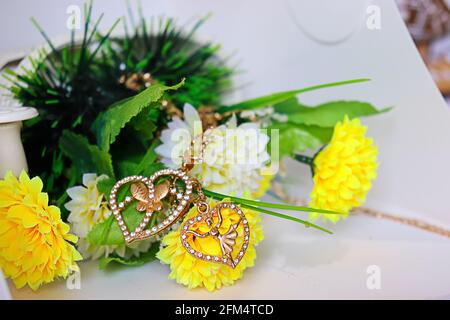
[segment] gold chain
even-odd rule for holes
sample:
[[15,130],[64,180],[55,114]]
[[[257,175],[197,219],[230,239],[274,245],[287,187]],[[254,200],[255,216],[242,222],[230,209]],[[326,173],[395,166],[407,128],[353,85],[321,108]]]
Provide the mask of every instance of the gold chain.
[[[375,218],[388,220],[420,229],[426,231],[450,238],[450,230],[426,222],[422,220],[412,218],[402,217],[364,207],[359,207],[352,210],[352,213],[357,213],[361,214]],[[274,183],[272,189],[275,194],[280,198],[286,202],[295,205],[303,206],[307,206],[308,204],[307,200],[303,199],[299,199],[294,197],[287,194],[283,188],[280,183]]]

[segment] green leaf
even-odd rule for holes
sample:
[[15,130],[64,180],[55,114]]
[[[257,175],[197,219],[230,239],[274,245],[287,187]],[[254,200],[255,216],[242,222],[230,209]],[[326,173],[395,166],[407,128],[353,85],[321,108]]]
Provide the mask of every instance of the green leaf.
[[316,107],[308,108],[303,108],[299,113],[293,113],[288,115],[289,121],[298,124],[313,125],[321,127],[334,127],[337,122],[342,120],[346,114],[350,119],[358,117],[375,115],[389,111],[392,108],[388,108],[377,110],[371,103],[356,101],[334,101],[322,104]]
[[141,173],[142,175],[146,176],[150,176],[156,172],[165,168],[164,164],[159,162],[157,162],[150,164],[146,164],[143,169]]
[[91,145],[85,137],[76,134],[70,131],[64,130],[59,142],[60,148],[64,155],[71,159],[80,174],[87,173],[105,174],[113,178],[114,174],[111,157],[109,153],[101,150],[95,145]]
[[97,139],[97,143],[102,150],[108,151],[111,145],[116,139],[120,132],[130,120],[139,114],[144,109],[157,102],[163,95],[166,90],[176,90],[184,84],[184,78],[181,82],[173,86],[168,86],[158,83],[154,84],[138,94],[130,98],[125,99],[114,104],[106,111],[100,114],[95,121],[93,125],[93,129]]
[[112,263],[116,263],[128,266],[139,266],[152,261],[156,259],[156,255],[159,250],[159,242],[155,243],[154,242],[147,252],[141,253],[138,257],[134,256],[128,259],[125,259],[116,255],[112,255],[107,257],[102,257],[99,261],[99,269],[104,270],[108,265]]
[[257,211],[274,216],[280,218],[296,222],[304,225],[307,227],[311,227],[322,231],[327,233],[332,234],[332,232],[320,226],[305,220],[294,217],[269,210],[263,208],[276,208],[280,209],[297,211],[310,212],[319,212],[325,214],[342,214],[337,212],[326,210],[305,207],[264,202],[260,201],[252,200],[225,195],[208,190],[204,189],[202,190],[206,195],[215,199],[222,200],[227,198],[245,208]]
[[99,192],[103,194],[106,199],[108,199],[110,194],[110,192],[116,182],[114,178],[110,178],[106,179],[103,179],[97,182],[97,188]]
[[123,161],[118,161],[116,165],[116,168],[118,172],[118,176],[123,177],[130,176],[138,174],[137,170],[138,164],[135,163],[135,162],[128,160],[121,160]]
[[316,138],[323,144],[325,144],[329,142],[332,136],[334,129],[334,127],[321,127],[313,125],[305,125],[301,124],[289,123],[293,126],[308,133]]
[[[88,242],[93,245],[99,246],[100,245],[121,245],[125,243],[123,236],[118,224],[112,214],[110,217],[103,222],[95,225],[89,233],[87,237]],[[129,230],[134,230],[139,225],[143,218],[143,214],[135,209],[135,205],[129,205],[126,209],[122,210],[122,215],[123,219]]]
[[318,225],[305,220],[294,217],[276,212],[259,207],[257,207],[243,203],[242,202],[241,206],[248,209],[271,215],[276,217],[295,222],[305,225],[305,227],[311,227],[329,234],[333,234],[333,232]]
[[[163,169],[164,165],[162,163],[156,162],[157,156],[154,150],[158,144],[158,142],[154,142],[148,149],[138,164],[130,161],[121,161],[118,165],[120,171],[120,175],[117,175],[119,179],[125,176],[130,175],[139,175],[150,176],[155,172],[159,170]],[[110,192],[117,179],[109,178],[100,180],[97,184],[97,188],[100,193],[104,194],[105,198],[109,198]]]
[[[314,149],[318,147],[322,144],[321,140],[311,133],[301,128],[294,124],[286,123],[280,123],[276,124],[273,124],[270,129],[279,129],[279,154],[280,158],[287,156],[292,156],[296,153],[302,152],[308,149]],[[269,146],[268,150],[271,150],[271,146]],[[273,143],[272,141],[269,143]]]
[[153,114],[155,111],[159,113],[159,110],[151,108],[153,109],[149,109],[148,108],[149,112],[141,112],[130,121],[130,125],[136,133],[136,138],[140,140],[142,145],[148,145],[149,141],[151,141],[154,136],[154,133],[158,127],[153,118],[154,116]]
[[217,111],[221,113],[239,110],[245,110],[259,108],[277,104],[292,98],[299,94],[315,90],[331,87],[350,84],[369,81],[369,79],[355,79],[352,80],[337,82],[323,84],[290,91],[280,92],[269,95],[256,98],[239,103],[234,105],[221,107]]
[[[111,190],[116,182],[116,179],[112,178],[106,178],[108,179],[103,179],[98,181],[97,184],[97,188],[100,193],[104,195],[105,199],[109,199],[110,193]],[[118,192],[118,198],[124,198],[129,191],[129,186],[125,185],[126,186],[121,187],[119,191]]]
[[147,151],[137,167],[136,172],[136,174],[141,174],[145,171],[147,171],[145,169],[152,165],[153,165],[157,158],[157,155],[155,151],[156,146],[160,143],[154,142],[151,146]]
[[330,210],[312,208],[308,207],[288,204],[283,204],[267,202],[262,201],[258,200],[254,200],[237,197],[222,194],[205,189],[203,189],[205,195],[221,200],[228,198],[237,203],[251,205],[257,207],[273,208],[287,210],[305,212],[311,212],[324,214],[341,215],[345,213],[342,213]]
[[304,110],[309,108],[309,107],[302,104],[298,101],[297,97],[293,97],[281,102],[273,105],[274,111],[278,113],[287,114],[297,113]]

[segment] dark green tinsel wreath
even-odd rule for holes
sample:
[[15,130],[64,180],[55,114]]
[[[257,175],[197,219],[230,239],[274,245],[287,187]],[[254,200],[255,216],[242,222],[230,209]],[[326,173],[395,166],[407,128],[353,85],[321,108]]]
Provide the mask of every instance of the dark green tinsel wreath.
[[[176,25],[172,18],[158,18],[147,21],[141,15],[139,24],[128,29],[125,24],[125,36],[120,38],[110,36],[119,21],[115,22],[108,32],[103,35],[99,33],[98,28],[102,15],[95,22],[91,19],[92,5],[86,5],[85,10],[85,21],[82,41],[75,41],[75,36],[72,30],[70,43],[59,48],[55,47],[40,26],[33,21],[50,46],[50,53],[42,50],[37,58],[30,59],[32,70],[8,71],[6,76],[12,83],[11,91],[14,97],[24,105],[35,107],[39,112],[39,117],[24,123],[23,140],[27,155],[31,174],[41,176],[52,199],[61,207],[66,200],[65,190],[80,180],[80,174],[61,148],[60,139],[64,131],[69,130],[74,133],[83,135],[91,143],[96,142],[92,129],[95,119],[110,106],[116,102],[132,96],[155,83],[173,85],[186,78],[185,85],[178,90],[165,93],[167,99],[179,107],[186,103],[190,103],[196,107],[204,105],[219,105],[222,93],[228,89],[231,71],[216,54],[219,47],[210,43],[198,43],[193,38],[194,33],[204,20],[199,21],[187,32]],[[153,110],[138,117],[145,118],[148,134],[144,137],[135,134],[140,151],[139,156],[152,144],[152,140],[146,142],[141,138],[154,138],[150,123],[155,128],[164,124],[166,120],[162,113]],[[133,134],[133,128],[139,127],[140,118],[136,118],[124,134]],[[116,149],[122,148],[119,140]]]

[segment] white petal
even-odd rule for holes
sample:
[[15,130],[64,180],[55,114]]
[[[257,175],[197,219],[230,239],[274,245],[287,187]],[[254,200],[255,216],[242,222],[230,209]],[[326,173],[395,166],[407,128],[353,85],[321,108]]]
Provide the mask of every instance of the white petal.
[[263,152],[266,148],[267,145],[269,141],[269,137],[268,136],[264,134],[260,134],[259,136],[258,134],[258,152]]
[[97,177],[98,176],[94,173],[85,173],[87,174],[83,174],[82,181],[83,179],[83,185],[88,186],[89,183],[95,181]]
[[227,122],[226,124],[229,129],[232,129],[237,127],[237,119],[235,114],[233,113],[231,117]]
[[184,117],[185,122],[187,123],[191,132],[194,136],[195,136],[202,133],[201,132],[199,133],[195,132],[194,128],[197,129],[196,127],[202,127],[200,117],[197,111],[193,106],[189,104],[185,104],[183,109]]
[[171,138],[172,136],[173,130],[171,130],[165,129],[167,130],[163,130],[161,133],[160,139],[163,144],[170,143],[172,142]]
[[179,168],[180,164],[181,164],[181,160],[180,159],[180,163],[176,164],[178,163],[171,162],[173,161],[169,158],[165,158],[161,159],[161,162],[167,166],[169,168],[170,168],[174,169]]
[[244,123],[239,126],[240,129],[251,130],[257,130],[259,129],[258,125],[252,122],[246,122],[248,123]]
[[188,124],[181,120],[179,117],[175,116],[172,119],[172,121],[168,123],[168,126],[169,130],[173,130],[183,128],[187,130],[189,130],[189,128]]
[[101,180],[108,179],[109,178],[108,175],[104,174],[100,175],[97,179],[97,182]]
[[162,144],[155,148],[155,151],[157,154],[166,158],[170,158],[172,153],[173,146],[172,146],[168,144]]
[[74,200],[69,200],[64,206],[67,210],[71,212],[76,210],[77,209],[81,207],[84,207],[85,205],[84,201]]
[[73,199],[80,198],[80,197],[84,197],[85,193],[86,193],[87,189],[81,186],[77,186],[67,189],[67,192],[69,196]]
[[264,164],[269,161],[270,157],[268,153],[266,152],[259,154],[258,157],[258,161],[262,164]]
[[115,253],[119,256],[123,258],[125,257],[126,246],[124,245],[120,245],[122,246],[118,246],[115,250]]

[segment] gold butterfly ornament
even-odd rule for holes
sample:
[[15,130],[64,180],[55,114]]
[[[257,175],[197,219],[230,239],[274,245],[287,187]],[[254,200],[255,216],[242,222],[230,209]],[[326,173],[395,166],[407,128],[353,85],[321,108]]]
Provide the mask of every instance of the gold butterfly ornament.
[[164,182],[155,187],[155,190],[152,198],[150,198],[150,193],[148,187],[144,183],[140,182],[136,182],[131,185],[130,189],[132,197],[138,201],[136,205],[136,210],[141,212],[148,211],[152,212],[159,211],[163,209],[163,205],[162,200],[169,192],[169,188],[170,184],[168,180]]
[[[124,237],[126,244],[159,235],[165,232],[177,222],[182,221],[192,204],[197,206],[198,215],[185,221],[181,226],[180,241],[187,252],[196,258],[210,262],[219,263],[235,268],[244,256],[249,244],[250,236],[250,229],[246,218],[240,207],[232,202],[220,202],[213,208],[209,207],[207,200],[202,191],[201,183],[187,174],[192,166],[184,167],[184,170],[166,169],[161,170],[149,177],[139,176],[133,176],[127,177],[117,182],[112,189],[110,195],[110,207]],[[133,230],[129,229],[122,216],[122,209],[134,203],[137,211],[143,213],[143,217],[138,227]],[[196,248],[193,244],[196,238],[205,239],[209,238],[217,242],[220,248],[220,254],[213,255]],[[223,210],[229,210],[235,222],[229,225],[228,229],[224,230]],[[121,201],[118,200],[119,189],[129,185],[130,194]],[[206,232],[201,232],[195,227],[201,223],[207,226]],[[165,209],[164,200],[168,199],[168,208]],[[240,245],[239,249],[237,246],[238,238]],[[180,182],[177,186],[176,181]]]

